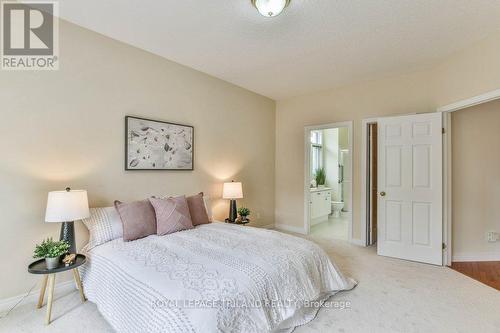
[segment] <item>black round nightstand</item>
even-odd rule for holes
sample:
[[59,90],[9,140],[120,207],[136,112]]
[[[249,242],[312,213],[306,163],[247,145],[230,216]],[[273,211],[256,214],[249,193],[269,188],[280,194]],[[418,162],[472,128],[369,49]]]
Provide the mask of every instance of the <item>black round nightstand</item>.
[[58,273],[71,270],[73,271],[74,278],[79,290],[82,302],[86,301],[79,273],[77,268],[86,262],[86,257],[78,253],[73,264],[67,266],[62,262],[60,262],[57,268],[51,269],[47,269],[45,259],[41,259],[31,263],[28,267],[28,272],[32,274],[44,275],[40,292],[37,308],[42,308],[46,289],[48,284],[49,289],[48,294],[47,306],[46,325],[50,324],[53,296],[55,281],[55,275]]

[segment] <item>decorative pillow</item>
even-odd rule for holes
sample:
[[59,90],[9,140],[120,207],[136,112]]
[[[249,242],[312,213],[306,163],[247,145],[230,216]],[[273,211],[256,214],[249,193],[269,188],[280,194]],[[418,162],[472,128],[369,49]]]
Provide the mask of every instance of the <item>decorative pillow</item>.
[[157,227],[157,235],[165,235],[187,229],[192,229],[193,225],[190,214],[187,201],[185,196],[181,196],[177,197],[173,197],[164,199],[152,198],[149,199],[156,213]]
[[206,211],[208,216],[209,222],[212,222],[213,220],[212,210],[210,201],[210,197],[206,196],[203,196],[203,199]]
[[123,203],[119,201],[115,201],[115,207],[121,219],[123,226],[123,237],[124,241],[130,241],[149,236],[156,233],[156,220],[155,211],[149,200],[144,200],[128,203]]
[[82,221],[89,231],[89,239],[88,250],[112,240],[123,237],[123,229],[120,217],[114,207],[106,207],[104,208],[90,208],[90,217],[82,220]]
[[205,204],[204,199],[203,192],[200,192],[199,194],[187,197],[187,201],[191,217],[192,223],[195,226],[203,224],[207,224],[211,222],[210,221]]
[[[202,193],[204,205],[208,216],[209,222],[212,222],[213,220],[212,211],[210,203],[210,198],[209,196],[205,196],[203,192],[200,192],[201,195]],[[152,198],[157,198],[166,199],[175,196],[169,195],[163,195],[161,196],[152,196]]]

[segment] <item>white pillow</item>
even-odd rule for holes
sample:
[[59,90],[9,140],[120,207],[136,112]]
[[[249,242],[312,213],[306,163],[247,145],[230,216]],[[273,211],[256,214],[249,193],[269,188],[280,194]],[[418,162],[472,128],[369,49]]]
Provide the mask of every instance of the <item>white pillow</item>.
[[89,239],[88,250],[112,240],[123,237],[123,226],[119,215],[115,208],[116,207],[107,207],[103,208],[90,208],[90,217],[83,220],[82,221],[89,231],[90,236]]
[[205,195],[204,194],[203,199],[207,213],[208,217],[210,222],[213,222],[212,209],[210,201],[210,197]]

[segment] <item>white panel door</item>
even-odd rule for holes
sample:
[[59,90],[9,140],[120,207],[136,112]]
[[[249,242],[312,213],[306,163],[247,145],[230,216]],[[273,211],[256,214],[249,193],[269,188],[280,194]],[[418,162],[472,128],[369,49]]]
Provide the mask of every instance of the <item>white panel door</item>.
[[385,118],[379,119],[378,124],[378,187],[379,191],[378,200],[378,239],[377,250],[380,255],[433,264],[442,265],[442,119],[442,115],[438,113],[423,114]]

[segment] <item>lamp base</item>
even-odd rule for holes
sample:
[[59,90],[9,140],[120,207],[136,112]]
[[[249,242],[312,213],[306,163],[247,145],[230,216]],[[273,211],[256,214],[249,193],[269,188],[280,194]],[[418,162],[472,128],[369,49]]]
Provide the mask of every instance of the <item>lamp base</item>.
[[237,218],[237,209],[236,200],[230,200],[229,218],[228,220],[232,222],[235,222]]
[[74,222],[63,222],[61,226],[60,236],[60,240],[63,240],[67,242],[70,246],[69,250],[67,251],[71,254],[76,254],[75,236],[74,229]]

